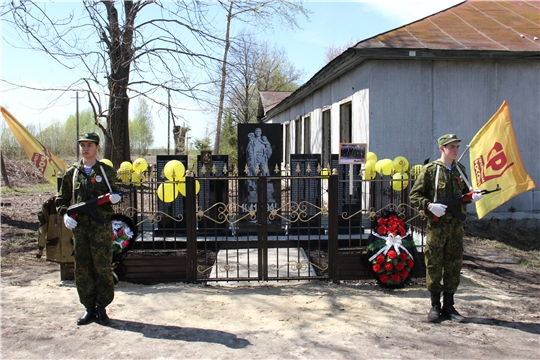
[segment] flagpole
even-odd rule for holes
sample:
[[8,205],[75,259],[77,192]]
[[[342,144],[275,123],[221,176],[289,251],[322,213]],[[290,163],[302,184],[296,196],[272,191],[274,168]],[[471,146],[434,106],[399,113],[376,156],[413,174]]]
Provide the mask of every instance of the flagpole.
[[466,154],[470,147],[470,145],[466,145],[466,149],[464,151],[458,159],[457,162],[460,162],[464,155]]

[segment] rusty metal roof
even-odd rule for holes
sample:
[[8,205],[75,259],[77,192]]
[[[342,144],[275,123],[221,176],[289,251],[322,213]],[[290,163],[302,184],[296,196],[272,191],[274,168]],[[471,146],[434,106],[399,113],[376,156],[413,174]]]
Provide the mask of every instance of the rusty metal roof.
[[260,96],[262,104],[264,110],[264,114],[265,114],[274,107],[287,97],[292,94],[292,92],[288,92],[266,91],[260,91]]
[[423,49],[446,50],[477,50],[500,51],[540,51],[540,1],[501,1],[469,0],[455,6],[415,22],[362,41],[355,45],[355,49]]

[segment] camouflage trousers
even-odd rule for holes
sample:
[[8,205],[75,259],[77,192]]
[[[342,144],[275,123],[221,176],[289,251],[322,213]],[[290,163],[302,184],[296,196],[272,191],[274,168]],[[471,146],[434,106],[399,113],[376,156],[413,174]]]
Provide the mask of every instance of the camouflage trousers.
[[426,279],[426,286],[429,291],[434,292],[456,293],[460,280],[460,274],[462,265],[463,245],[464,230],[463,225],[463,221],[457,219],[453,219],[449,221],[428,221],[426,232],[427,234],[427,241],[425,251]]
[[76,286],[80,301],[86,308],[93,308],[94,306],[105,307],[111,303],[114,297],[114,282],[112,272],[112,226],[110,221],[101,224],[83,215],[77,218],[78,224],[74,231],[74,256],[75,266],[74,271]]

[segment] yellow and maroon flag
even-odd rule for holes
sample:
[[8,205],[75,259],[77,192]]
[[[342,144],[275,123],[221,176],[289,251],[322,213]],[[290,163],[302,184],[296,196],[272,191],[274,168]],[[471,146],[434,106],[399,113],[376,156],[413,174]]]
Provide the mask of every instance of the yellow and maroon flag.
[[7,111],[4,107],[0,106],[0,110],[10,128],[27,155],[42,174],[43,174],[44,178],[52,184],[57,185],[57,179],[64,173],[68,166],[65,162],[53,154],[42,144],[21,124]]
[[535,183],[524,168],[514,134],[508,105],[505,100],[500,108],[486,124],[479,131],[470,142],[470,160],[472,184],[473,188],[490,190],[499,185],[502,190],[485,196],[475,203],[478,217],[481,218],[491,211],[519,194],[535,188]]

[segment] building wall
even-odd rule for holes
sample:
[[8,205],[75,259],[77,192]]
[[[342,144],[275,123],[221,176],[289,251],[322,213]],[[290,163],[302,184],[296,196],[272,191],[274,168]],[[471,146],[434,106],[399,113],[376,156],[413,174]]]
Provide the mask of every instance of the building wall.
[[[352,105],[352,142],[367,142],[369,151],[375,152],[379,159],[405,156],[411,164],[422,164],[427,158],[434,160],[440,156],[437,145],[437,137],[447,133],[456,133],[462,140],[463,151],[478,131],[498,109],[505,99],[509,105],[516,138],[525,168],[540,188],[540,63],[536,61],[507,61],[485,60],[441,61],[417,60],[374,60],[368,61],[324,87],[314,92],[304,100],[272,118],[269,122],[282,123],[293,120],[298,116],[311,116],[311,153],[320,153],[322,140],[322,111],[331,109],[332,123],[332,153],[338,153],[340,124],[340,105],[350,101]],[[518,196],[500,207],[497,211],[506,211],[512,206],[519,211],[540,211],[540,190],[534,190]],[[469,157],[467,153],[460,161],[469,169]],[[294,143],[290,151],[294,154]]]

